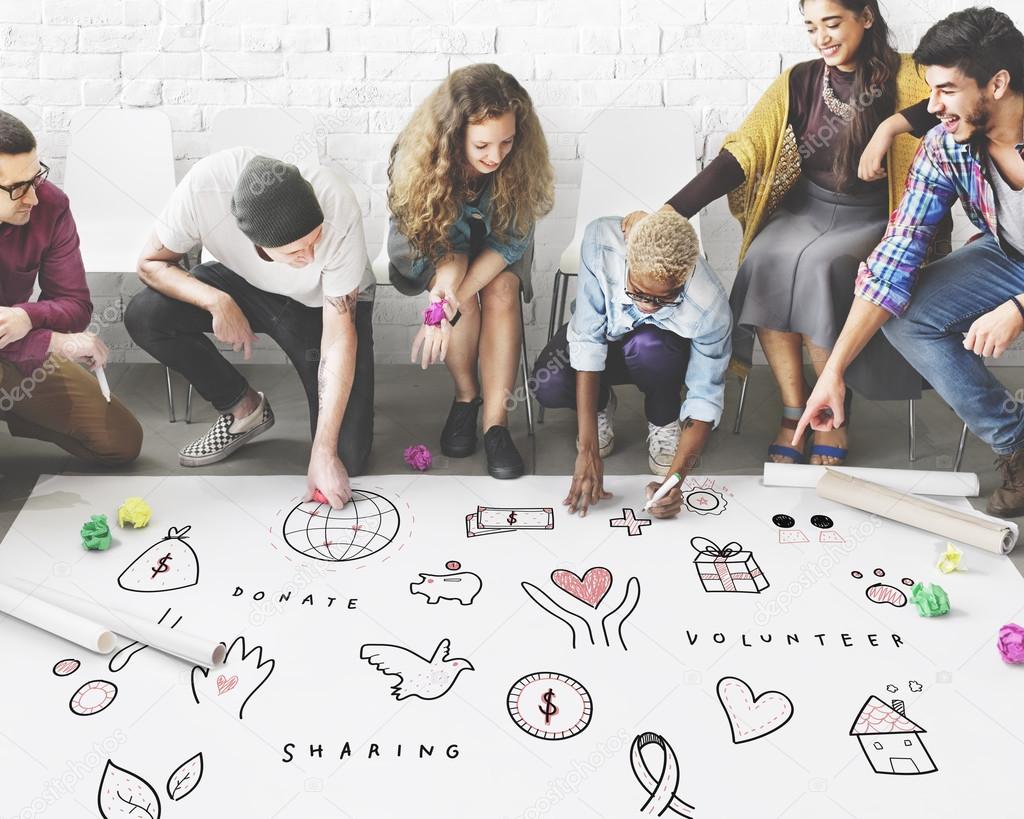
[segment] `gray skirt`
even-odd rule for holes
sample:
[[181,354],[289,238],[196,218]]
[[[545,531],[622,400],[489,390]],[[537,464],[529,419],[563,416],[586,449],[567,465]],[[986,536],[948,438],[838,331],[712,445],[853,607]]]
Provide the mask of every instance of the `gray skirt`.
[[[860,262],[868,258],[881,239],[888,222],[886,190],[856,195],[834,193],[804,178],[797,183],[752,242],[737,275],[729,300],[735,320],[732,349],[737,360],[749,365],[752,360],[755,331],[757,327],[806,335],[817,347],[832,349],[842,329],[853,302],[855,282]],[[847,370],[845,378],[848,387],[872,400],[903,400],[920,397],[923,380],[879,331]]]
[[[428,289],[436,271],[433,263],[418,257],[405,235],[396,229],[393,220],[389,220],[387,243],[389,260],[389,279],[398,291],[405,295],[418,295]],[[533,299],[532,280],[532,272],[535,246],[532,240],[521,258],[506,268],[520,279],[525,301],[529,302]],[[485,237],[475,232],[469,254],[470,264],[485,247]]]

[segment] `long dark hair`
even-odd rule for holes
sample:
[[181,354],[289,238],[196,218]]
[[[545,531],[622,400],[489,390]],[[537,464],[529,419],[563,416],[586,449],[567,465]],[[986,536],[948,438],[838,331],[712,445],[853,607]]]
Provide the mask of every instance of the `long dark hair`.
[[[880,10],[878,0],[834,0],[847,10],[861,16],[869,9],[873,15],[873,26],[866,30],[858,52],[852,99],[855,114],[848,128],[844,129],[836,146],[833,169],[839,191],[849,190],[855,184],[860,156],[882,121],[896,112],[897,80],[901,59],[893,44],[891,31]],[[801,0],[801,13],[805,2]]]

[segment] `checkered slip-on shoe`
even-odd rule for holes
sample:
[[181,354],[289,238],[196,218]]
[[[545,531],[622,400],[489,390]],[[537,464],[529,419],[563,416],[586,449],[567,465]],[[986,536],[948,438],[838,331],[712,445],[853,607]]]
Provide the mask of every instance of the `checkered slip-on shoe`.
[[230,413],[222,414],[206,434],[183,448],[179,454],[179,461],[182,466],[197,467],[209,465],[225,459],[236,450],[273,426],[275,420],[273,412],[265,396],[260,392],[260,403],[256,410],[249,416],[236,423],[234,416]]

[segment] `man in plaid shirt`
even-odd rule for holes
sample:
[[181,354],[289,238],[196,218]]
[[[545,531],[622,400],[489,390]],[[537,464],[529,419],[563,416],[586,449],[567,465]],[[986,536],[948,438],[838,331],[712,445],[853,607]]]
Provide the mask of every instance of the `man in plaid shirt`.
[[[843,424],[844,370],[879,329],[968,425],[972,432],[992,446],[1003,472],[1003,485],[989,499],[988,512],[1007,518],[1024,513],[1024,409],[986,367],[982,356],[999,357],[1024,329],[1024,37],[1007,15],[990,8],[970,8],[951,15],[929,29],[913,56],[931,87],[930,111],[943,120],[923,140],[907,179],[907,192],[891,219],[883,240],[859,270],[854,307],[808,402],[793,440],[795,446],[809,424],[815,430],[830,430]],[[931,264],[923,264],[938,226],[958,198],[980,234],[959,250]]]

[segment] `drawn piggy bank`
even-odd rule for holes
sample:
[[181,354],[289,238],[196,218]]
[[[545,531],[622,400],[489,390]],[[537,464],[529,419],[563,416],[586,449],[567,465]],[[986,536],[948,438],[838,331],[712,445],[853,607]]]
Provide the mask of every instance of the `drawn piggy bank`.
[[439,575],[420,573],[421,581],[410,583],[410,594],[421,594],[427,597],[428,604],[437,604],[441,599],[450,600],[457,600],[463,605],[470,605],[482,588],[482,580],[477,574],[470,572],[459,572],[445,575]]

